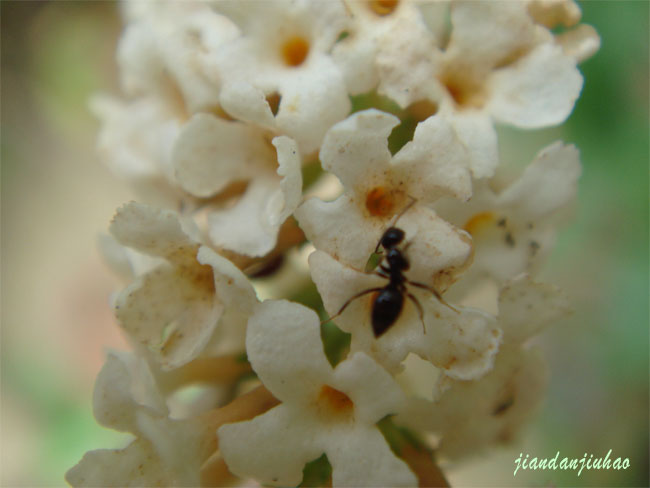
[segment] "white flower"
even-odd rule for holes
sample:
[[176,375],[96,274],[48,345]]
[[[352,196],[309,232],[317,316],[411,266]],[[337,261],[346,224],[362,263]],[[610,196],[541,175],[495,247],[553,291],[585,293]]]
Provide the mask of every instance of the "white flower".
[[578,5],[572,0],[528,0],[528,11],[533,19],[538,23],[550,29],[560,25],[567,27],[571,27],[577,24],[581,17],[581,11]]
[[[94,413],[101,424],[135,436],[125,449],[90,451],[65,477],[72,486],[222,486],[232,474],[268,485],[298,485],[308,462],[328,458],[334,486],[414,486],[439,473],[428,446],[414,440],[420,433],[437,439],[436,457],[456,459],[514,437],[539,403],[547,375],[529,340],[568,309],[565,298],[555,287],[531,280],[553,245],[556,229],[574,198],[581,165],[576,148],[558,143],[545,148],[514,183],[495,173],[499,161],[495,122],[531,129],[558,124],[570,114],[583,84],[577,64],[597,51],[600,40],[592,27],[579,24],[581,12],[574,0],[442,0],[430,3],[413,0],[195,0],[148,2],[125,0],[121,6],[126,24],[117,53],[125,101],[98,96],[92,104],[103,124],[98,145],[111,169],[130,182],[147,205],[132,202],[119,209],[100,245],[108,261],[130,284],[112,299],[116,318],[136,352],[111,353],[95,384]],[[249,280],[226,255],[243,267],[281,263],[285,250],[306,238],[312,243],[301,251],[301,266],[269,282],[278,298],[287,279],[313,280],[329,316],[345,333],[321,323],[314,310],[284,300],[260,302]],[[314,161],[317,152],[325,174],[313,165],[305,166],[307,186],[315,176],[333,182],[337,192],[319,192],[303,203],[302,163]],[[186,401],[181,387],[208,382],[200,397]],[[242,381],[252,368],[262,384],[248,394]],[[380,106],[402,118],[372,108],[349,116],[352,94],[355,106]],[[348,355],[333,367],[324,351],[343,353],[351,340]],[[392,156],[391,149],[415,125],[413,136]],[[384,428],[386,422],[403,434],[403,447]],[[427,369],[426,379],[412,381],[412,366]],[[419,397],[423,388],[434,390],[430,401]],[[318,300],[310,283],[306,300]]]
[[205,198],[215,196],[232,184],[247,182],[248,186],[235,204],[225,208],[218,204],[207,206],[209,235],[213,243],[222,248],[251,256],[263,256],[275,247],[280,227],[299,205],[302,193],[301,159],[295,142],[287,136],[273,137],[271,148],[266,132],[250,125],[227,121],[208,114],[197,114],[185,125],[174,146],[172,154],[173,165],[178,183],[191,195]]
[[[388,42],[408,46],[403,52],[407,55],[411,55],[415,52],[422,53],[436,45],[438,40],[427,27],[426,20],[431,20],[433,29],[438,32],[437,26],[444,22],[444,2],[421,3],[407,0],[406,1],[361,1],[345,2],[352,20],[346,30],[346,36],[334,45],[332,57],[341,68],[350,94],[357,94],[367,92],[375,88],[379,82],[379,75],[376,65],[376,60],[379,51]],[[426,9],[426,16],[422,14],[421,9]]]
[[[93,108],[103,122],[99,144],[107,164],[119,175],[127,179],[146,202],[169,208],[182,208],[185,215],[193,214],[218,247],[249,256],[263,256],[274,248],[280,227],[298,205],[301,193],[300,157],[294,142],[286,137],[274,139],[275,150],[269,143],[273,136],[268,130],[224,119],[225,114],[219,104],[221,78],[205,71],[206,60],[211,60],[219,47],[238,38],[240,31],[229,19],[215,12],[205,2],[164,2],[141,8],[131,2],[126,5],[126,17],[131,20],[122,37],[118,53],[125,92],[135,98],[127,103],[98,96],[93,102]],[[204,212],[209,214],[207,224],[202,220]]]
[[156,386],[152,375],[145,361],[134,354],[118,352],[111,352],[96,381],[93,402],[94,413],[98,422],[106,427],[133,434],[135,438],[125,449],[102,449],[87,452],[80,462],[66,473],[66,480],[73,486],[199,486],[200,467],[211,453],[209,447],[211,443],[216,447],[216,442],[209,440],[210,432],[199,419],[176,420],[169,418],[169,410]]
[[581,10],[574,0],[528,0],[528,10],[535,22],[551,29],[561,26],[565,28],[561,33],[555,35],[555,41],[561,45],[567,55],[581,62],[593,56],[600,47],[600,37],[592,26],[585,24],[578,24],[581,17]]
[[[336,0],[315,2],[282,0],[271,2],[216,2],[213,7],[231,16],[241,29],[241,36],[211,52],[211,74],[222,79],[221,105],[231,116],[289,136],[296,140],[302,152],[307,155],[316,150],[329,126],[346,116],[351,106],[341,71],[331,58],[330,51],[340,34],[344,31],[348,18],[344,5]],[[276,114],[267,100],[279,97],[279,104]]]
[[258,306],[249,322],[246,345],[249,360],[265,386],[283,403],[252,420],[223,426],[217,431],[221,450],[230,470],[240,476],[251,476],[265,484],[294,486],[300,483],[304,465],[325,453],[333,469],[332,478],[333,486],[415,486],[417,480],[405,463],[396,457],[375,425],[384,416],[397,411],[403,400],[402,392],[389,374],[363,353],[358,353],[332,368],[323,351],[318,318],[314,312],[296,304],[284,301],[268,301]]
[[[457,130],[460,138],[469,150],[473,175],[477,178],[492,176],[498,161],[496,134],[492,125],[494,120],[524,128],[537,128],[562,123],[570,113],[582,87],[582,78],[576,66],[576,58],[566,54],[561,46],[547,29],[535,23],[529,12],[525,2],[498,1],[480,2],[453,1],[451,5],[451,29],[449,41],[444,50],[436,48],[430,40],[431,49],[423,50],[416,43],[413,47],[387,38],[379,51],[377,59],[381,81],[378,90],[395,100],[400,106],[405,107],[421,100],[429,100],[439,105],[439,111],[445,113]],[[589,36],[584,36],[566,49],[584,52],[586,48],[578,47]],[[408,38],[407,30],[395,34],[397,39]]]
[[[245,124],[225,120],[210,114],[198,113],[183,124],[155,98],[144,98],[128,104],[103,97],[94,100],[95,111],[102,117],[104,125],[100,134],[99,145],[108,166],[119,175],[126,178],[147,202],[174,208],[183,201],[186,215],[201,207],[208,213],[208,231],[213,243],[220,247],[252,256],[266,255],[275,245],[279,228],[299,204],[302,192],[301,160],[295,142],[285,136],[273,138],[271,147],[268,132]],[[225,191],[243,183],[249,183],[248,187],[233,192],[239,198],[234,205],[224,206],[224,201],[230,203]]]
[[503,331],[503,342],[496,357],[493,370],[477,381],[455,381],[442,376],[433,402],[419,398],[409,398],[408,406],[397,416],[396,421],[412,428],[430,430],[442,437],[437,453],[442,456],[454,458],[475,454],[487,446],[512,441],[521,427],[530,419],[541,402],[547,381],[546,364],[537,350],[523,347],[526,341],[541,331],[544,326],[568,313],[567,299],[554,286],[534,282],[527,276],[523,275],[508,283],[501,291],[499,298],[499,325]]
[[450,195],[465,200],[471,196],[471,177],[465,165],[465,152],[449,125],[441,117],[432,117],[417,127],[414,138],[392,157],[387,147],[387,138],[391,131],[399,122],[394,116],[375,110],[367,110],[353,115],[328,131],[319,156],[325,169],[332,172],[342,181],[344,193],[332,203],[313,198],[301,205],[296,212],[296,217],[305,233],[318,249],[323,250],[342,262],[359,270],[363,269],[383,233],[389,226],[393,218],[416,200],[415,204],[399,218],[399,226],[406,231],[406,237],[410,244],[411,267],[415,280],[430,283],[436,274],[444,270],[451,275],[463,267],[470,257],[471,245],[467,235],[455,229],[437,216],[428,206],[443,195]]
[[204,67],[210,52],[237,36],[238,30],[230,20],[212,11],[206,3],[193,1],[173,2],[143,2],[137,0],[126,2],[127,19],[131,21],[127,26],[118,46],[118,60],[123,88],[129,96],[155,97],[161,99],[181,117],[186,117],[200,110],[211,110],[218,107],[220,90],[219,79],[209,76]]
[[91,102],[91,108],[102,124],[98,139],[98,148],[103,161],[112,172],[129,183],[142,198],[151,203],[173,207],[182,196],[182,191],[174,183],[174,173],[170,156],[173,144],[181,130],[182,124],[173,108],[165,104],[163,100],[153,97],[141,98],[131,102],[125,102],[105,96],[96,96]]
[[244,275],[230,262],[196,240],[182,226],[176,213],[165,210],[159,210],[131,202],[120,209],[112,222],[110,230],[117,241],[142,253],[162,258],[166,261],[138,278],[118,295],[114,304],[116,316],[122,327],[133,341],[147,347],[164,369],[176,368],[203,354],[215,355],[242,351],[246,322],[256,298],[254,290]]
[[474,246],[474,263],[461,281],[469,286],[485,275],[501,283],[525,271],[535,273],[552,248],[555,240],[556,229],[564,211],[575,198],[578,178],[581,172],[579,154],[575,146],[557,142],[540,151],[534,160],[525,170],[519,179],[498,193],[491,188],[489,181],[475,183],[475,196],[466,204],[460,205],[452,199],[442,199],[436,203],[435,208],[442,217],[471,233]]
[[[375,294],[368,294],[352,301],[342,314],[335,321],[341,329],[352,334],[351,351],[362,351],[371,356],[391,372],[400,371],[400,364],[411,351],[442,369],[446,375],[461,379],[477,378],[490,369],[500,341],[501,332],[490,315],[480,310],[461,307],[455,307],[457,311],[442,303],[429,292],[407,284],[407,289],[419,303],[423,310],[422,321],[419,315],[418,306],[405,295],[403,308],[394,325],[384,334],[378,338],[372,333],[371,312]],[[386,278],[357,271],[340,263],[321,251],[315,251],[309,260],[312,277],[318,288],[329,316],[335,315],[348,300],[363,291],[386,286],[388,282]]]

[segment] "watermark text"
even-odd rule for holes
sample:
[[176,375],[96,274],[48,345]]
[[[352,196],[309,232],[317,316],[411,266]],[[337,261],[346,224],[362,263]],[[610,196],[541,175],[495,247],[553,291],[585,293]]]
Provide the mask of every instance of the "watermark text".
[[611,469],[618,470],[629,468],[630,464],[629,458],[624,458],[618,457],[613,459],[611,448],[604,457],[594,457],[594,455],[585,453],[582,458],[570,458],[566,457],[560,458],[560,452],[559,450],[553,458],[542,458],[534,457],[530,458],[530,455],[521,453],[518,458],[514,460],[515,466],[513,476],[516,476],[519,469],[526,470],[576,470],[579,477],[584,469],[591,470],[607,470]]

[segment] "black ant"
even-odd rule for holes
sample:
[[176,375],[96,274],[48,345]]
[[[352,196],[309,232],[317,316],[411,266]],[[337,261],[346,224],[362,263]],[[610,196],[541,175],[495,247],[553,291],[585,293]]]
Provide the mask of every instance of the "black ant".
[[[386,253],[379,267],[381,271],[374,271],[377,275],[390,280],[386,286],[367,289],[356,294],[346,301],[336,314],[322,323],[328,322],[341,315],[347,306],[354,300],[367,294],[377,292],[372,304],[371,321],[374,335],[377,338],[384,334],[397,320],[403,308],[405,294],[413,302],[417,309],[424,333],[426,333],[423,317],[423,309],[416,297],[407,290],[407,284],[429,291],[443,304],[458,313],[456,309],[446,303],[438,291],[425,284],[409,280],[403,273],[409,269],[410,264],[404,253],[409,246],[410,242],[405,245],[403,249],[399,249],[398,245],[404,240],[405,232],[401,229],[395,226],[397,219],[394,224],[385,231],[376,246],[374,255],[378,254],[380,245]],[[415,199],[398,215],[397,220],[412,206]]]

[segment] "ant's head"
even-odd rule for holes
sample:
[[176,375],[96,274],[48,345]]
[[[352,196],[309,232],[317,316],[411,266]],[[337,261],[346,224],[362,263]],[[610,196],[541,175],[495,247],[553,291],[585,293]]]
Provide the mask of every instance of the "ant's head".
[[380,242],[384,249],[388,250],[392,249],[404,239],[405,235],[404,231],[396,227],[389,227],[384,233],[382,237]]
[[409,262],[400,249],[393,248],[389,250],[386,256],[387,261],[391,270],[394,271],[404,271],[408,270],[410,266]]

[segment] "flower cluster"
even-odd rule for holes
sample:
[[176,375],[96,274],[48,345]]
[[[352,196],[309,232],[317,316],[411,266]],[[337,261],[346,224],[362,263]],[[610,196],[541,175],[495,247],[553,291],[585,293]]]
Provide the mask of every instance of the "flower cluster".
[[[591,26],[579,24],[580,10],[573,0],[490,1],[318,0],[140,2],[127,0],[121,5],[126,26],[117,51],[125,99],[99,96],[91,104],[102,123],[98,146],[109,168],[131,185],[139,200],[120,207],[100,245],[108,262],[127,282],[112,300],[115,316],[134,352],[112,352],[96,382],[94,412],[100,424],[135,436],[125,449],[90,451],[66,476],[72,486],[210,486],[236,483],[234,476],[268,485],[403,486],[446,484],[439,465],[513,439],[540,402],[546,379],[543,359],[528,341],[570,309],[561,291],[535,278],[575,197],[580,165],[577,148],[559,141],[543,149],[519,176],[497,178],[499,154],[495,123],[530,129],[558,125],[570,114],[584,82],[576,65],[597,51],[600,40]],[[419,389],[421,364],[427,365],[429,384]]]

